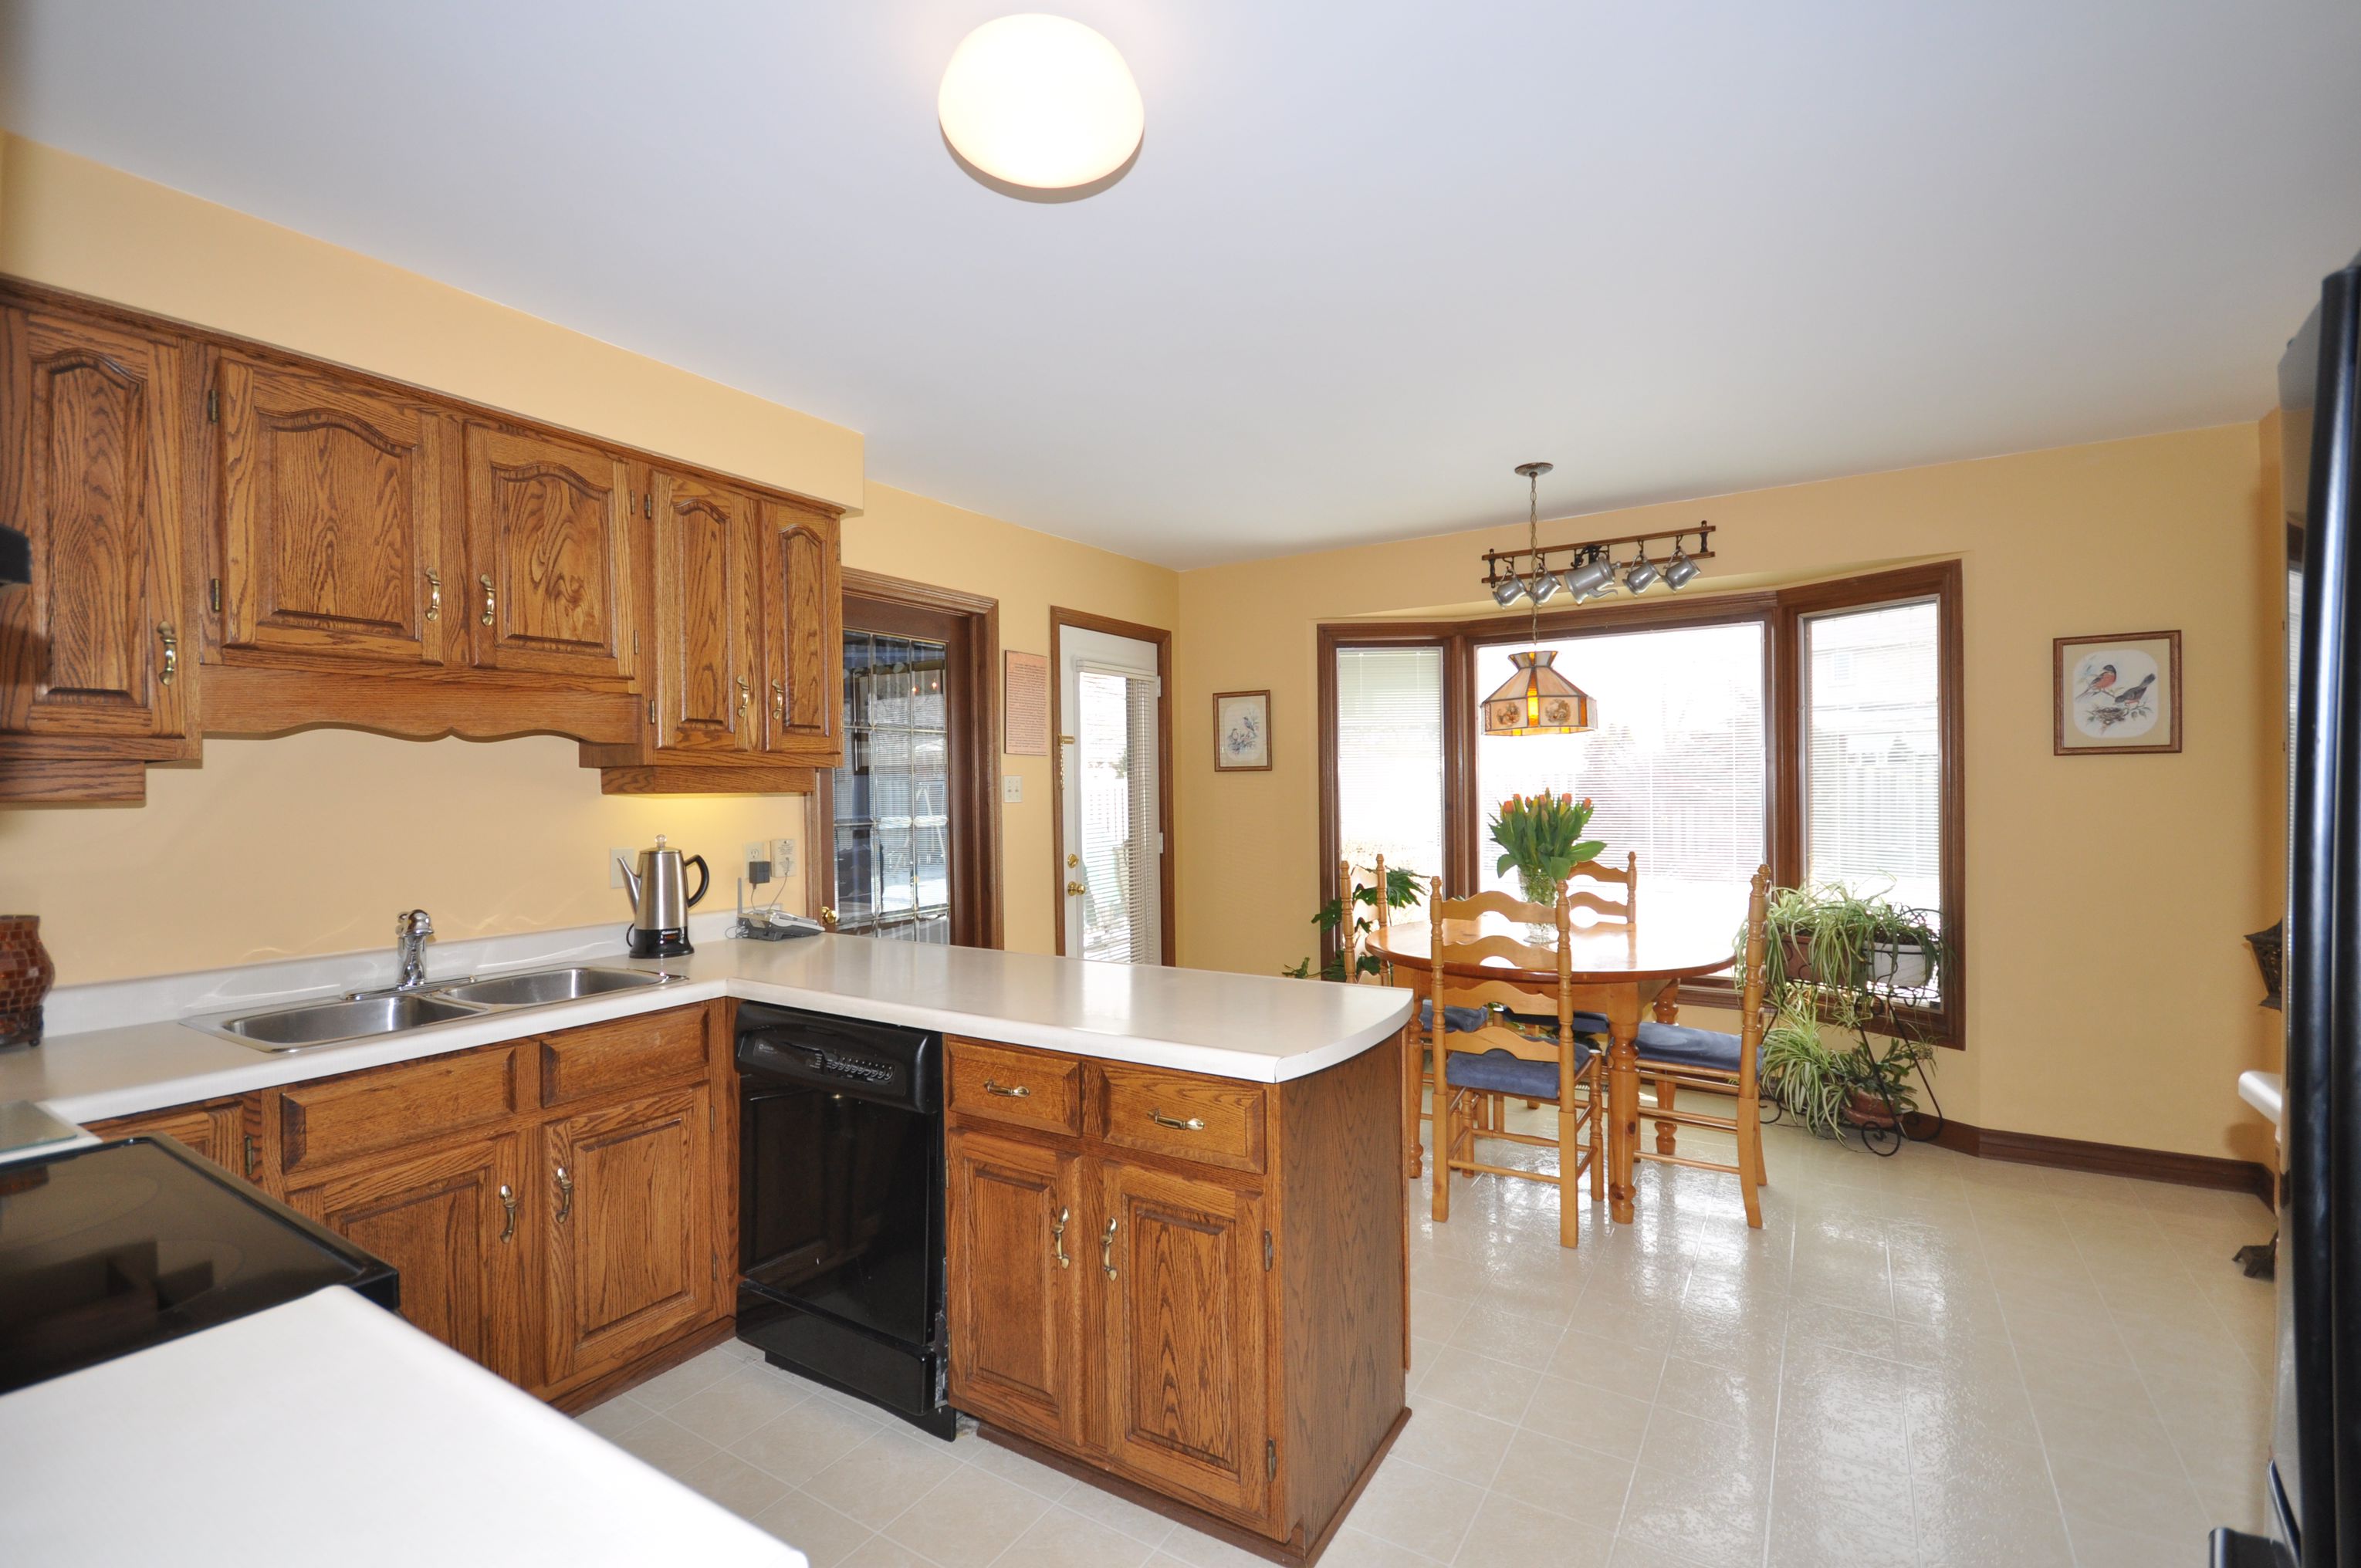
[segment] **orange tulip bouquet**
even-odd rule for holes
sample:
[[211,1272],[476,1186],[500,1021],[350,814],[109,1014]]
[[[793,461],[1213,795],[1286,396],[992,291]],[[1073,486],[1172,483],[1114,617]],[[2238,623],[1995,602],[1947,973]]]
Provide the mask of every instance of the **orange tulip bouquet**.
[[1500,805],[1489,825],[1491,838],[1502,850],[1495,867],[1499,874],[1516,870],[1527,902],[1547,905],[1555,905],[1558,887],[1576,867],[1594,860],[1605,842],[1582,837],[1594,811],[1588,797],[1577,801],[1570,793],[1553,795],[1545,792],[1535,795],[1513,795]]

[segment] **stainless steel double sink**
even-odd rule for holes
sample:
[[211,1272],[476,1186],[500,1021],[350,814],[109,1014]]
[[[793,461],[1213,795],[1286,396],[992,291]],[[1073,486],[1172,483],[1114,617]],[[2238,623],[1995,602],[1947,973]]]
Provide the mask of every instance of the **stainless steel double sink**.
[[603,966],[577,965],[487,977],[470,977],[410,991],[352,993],[339,999],[292,1003],[250,1012],[184,1019],[188,1025],[263,1052],[277,1054],[385,1036],[433,1025],[499,1012],[542,1006],[616,992],[651,989],[675,982],[685,977]]

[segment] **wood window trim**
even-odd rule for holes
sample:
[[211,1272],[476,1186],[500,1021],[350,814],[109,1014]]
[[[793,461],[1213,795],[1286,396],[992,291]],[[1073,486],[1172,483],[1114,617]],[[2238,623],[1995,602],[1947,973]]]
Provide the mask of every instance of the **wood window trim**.
[[[950,654],[959,675],[949,692],[954,825],[950,844],[952,939],[958,944],[1000,949],[1005,944],[1001,815],[998,798],[999,610],[997,599],[847,566],[841,571],[845,629],[939,638],[945,624],[954,630]],[[807,809],[812,850],[807,861],[807,888],[811,908],[833,907],[835,900],[832,770],[819,769]]]
[[[1774,590],[1542,612],[1537,620],[1541,637],[1751,622],[1763,627],[1765,670],[1765,841],[1774,885],[1791,886],[1803,872],[1805,780],[1800,654],[1803,621],[1819,613],[1931,598],[1938,607],[1939,785],[1942,804],[1941,915],[1951,949],[1942,1008],[1915,1012],[1911,1019],[1937,1045],[1963,1049],[1966,1037],[1963,665],[1960,563],[1949,560]],[[1479,617],[1461,620],[1322,624],[1316,628],[1322,900],[1340,897],[1336,734],[1336,655],[1343,650],[1433,646],[1444,653],[1445,893],[1462,897],[1478,884],[1473,677],[1477,649],[1527,640],[1534,630],[1532,618]],[[1727,980],[1710,977],[1680,986],[1682,1004],[1730,1009],[1736,992]]]
[[1176,964],[1175,889],[1173,871],[1178,836],[1173,817],[1171,632],[1168,630],[1052,605],[1049,615],[1052,860],[1054,952],[1065,956],[1066,850],[1063,832],[1062,632],[1068,627],[1123,637],[1152,644],[1156,650],[1158,680],[1159,809],[1163,843],[1159,867],[1161,961],[1167,967]]

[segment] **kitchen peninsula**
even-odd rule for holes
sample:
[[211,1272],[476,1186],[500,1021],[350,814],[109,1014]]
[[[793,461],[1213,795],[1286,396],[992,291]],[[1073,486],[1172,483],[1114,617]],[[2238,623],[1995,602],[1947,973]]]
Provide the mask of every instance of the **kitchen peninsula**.
[[949,1401],[1007,1444],[1283,1561],[1314,1556],[1402,1422],[1408,1318],[1400,1040],[1411,1004],[1405,992],[828,936],[782,943],[704,939],[688,958],[625,960],[609,928],[461,943],[433,955],[432,979],[584,963],[665,973],[664,983],[454,1019],[349,1043],[276,1054],[189,1025],[192,1014],[246,1015],[385,983],[383,955],[360,955],[57,992],[49,1044],[0,1062],[0,1100],[31,1099],[105,1135],[167,1132],[400,1267],[404,1315],[423,1330],[563,1409],[585,1409],[730,1335],[741,1194],[733,1015],[741,1000],[941,1033],[947,1122]]

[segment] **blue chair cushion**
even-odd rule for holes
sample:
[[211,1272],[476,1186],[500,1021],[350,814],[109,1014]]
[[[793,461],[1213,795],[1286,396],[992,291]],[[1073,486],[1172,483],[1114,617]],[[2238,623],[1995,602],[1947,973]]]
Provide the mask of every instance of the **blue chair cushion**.
[[[1485,1009],[1480,1007],[1446,1006],[1444,1010],[1446,1032],[1471,1032],[1483,1026],[1485,1020]],[[1431,999],[1421,1003],[1420,1030],[1432,1033],[1433,1006]]]
[[1637,1055],[1643,1064],[1650,1061],[1736,1072],[1740,1066],[1741,1041],[1738,1036],[1684,1025],[1644,1022],[1639,1025],[1635,1043]]
[[[1447,1082],[1453,1087],[1532,1100],[1555,1100],[1559,1091],[1557,1062],[1522,1059],[1501,1048],[1477,1054],[1455,1052],[1447,1056]],[[1578,1040],[1576,1047],[1576,1071],[1586,1069],[1592,1052]]]
[[[1577,1009],[1572,1015],[1574,1030],[1577,1036],[1592,1037],[1594,1043],[1605,1040],[1609,1033],[1609,1023],[1604,1015]],[[1554,1031],[1556,1024],[1554,1014],[1530,1013],[1509,1009],[1509,1016],[1520,1024]]]

